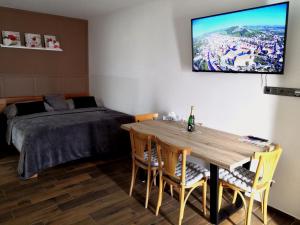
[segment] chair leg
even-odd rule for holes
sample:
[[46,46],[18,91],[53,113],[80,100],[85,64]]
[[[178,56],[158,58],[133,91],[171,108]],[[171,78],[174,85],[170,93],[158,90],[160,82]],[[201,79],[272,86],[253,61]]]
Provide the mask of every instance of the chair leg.
[[205,216],[207,214],[206,203],[207,189],[207,181],[205,181],[203,185],[202,197],[203,205],[203,212]]
[[138,166],[137,168],[134,162],[132,164],[132,174],[131,183],[130,187],[129,196],[132,196],[133,187],[135,183],[137,173],[138,169]]
[[263,204],[263,208],[264,206],[263,211],[263,220],[265,225],[267,224],[267,219],[268,221],[267,214],[268,199],[270,188],[271,187],[267,187],[266,191],[265,189]]
[[240,191],[237,191],[238,194],[242,200],[244,208],[244,210],[247,217],[247,204],[245,199],[243,195]]
[[219,182],[219,187],[218,192],[219,190],[218,197],[218,212],[221,208],[222,200],[223,190],[223,186],[222,182]]
[[150,187],[151,177],[151,170],[148,169],[147,174],[147,182],[146,193],[145,208],[149,207],[148,206],[149,196]]
[[264,193],[262,192],[260,192],[261,208],[262,215],[264,215]]
[[173,199],[173,185],[170,185],[170,190],[171,196]]
[[179,201],[180,199],[180,205],[179,220],[178,225],[181,225],[182,223],[182,221],[184,213],[185,203],[184,205],[185,199],[184,200],[185,196],[185,190],[182,186],[180,189],[180,194],[179,199],[180,197]]
[[150,187],[149,196],[151,194],[153,183],[154,185],[154,181],[156,178],[156,174],[157,176],[156,172],[154,178],[153,176],[150,182]]
[[159,173],[159,189],[158,198],[156,210],[156,216],[158,216],[159,210],[162,202],[163,192],[163,184],[162,175],[163,174]]
[[156,170],[153,170],[153,183],[155,187],[156,185]]
[[235,204],[236,202],[237,197],[238,193],[235,189],[234,191],[233,200],[232,199],[232,204]]
[[251,193],[251,194],[248,207],[246,219],[246,223],[244,224],[248,225],[251,225],[251,220],[253,205],[254,197],[254,193]]

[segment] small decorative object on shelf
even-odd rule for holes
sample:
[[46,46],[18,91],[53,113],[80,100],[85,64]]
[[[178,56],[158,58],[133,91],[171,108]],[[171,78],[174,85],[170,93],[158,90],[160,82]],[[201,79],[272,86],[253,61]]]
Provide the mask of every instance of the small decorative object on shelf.
[[56,36],[52,35],[44,35],[45,47],[45,48],[50,49],[58,49],[60,48],[60,44],[59,41],[56,40]]
[[25,33],[25,37],[26,47],[37,48],[42,48],[41,40],[41,36],[42,35],[38,34]]
[[19,32],[9,31],[2,31],[3,43],[3,45],[8,46],[21,46],[20,35],[20,33]]
[[195,129],[195,123],[194,108],[196,107],[192,106],[191,105],[191,110],[190,115],[188,119],[188,124],[187,129],[189,132],[193,132]]

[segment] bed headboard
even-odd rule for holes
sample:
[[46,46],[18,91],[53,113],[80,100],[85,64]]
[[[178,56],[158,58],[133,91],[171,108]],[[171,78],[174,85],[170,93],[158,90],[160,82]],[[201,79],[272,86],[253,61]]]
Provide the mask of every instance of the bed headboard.
[[[7,105],[21,102],[32,101],[43,101],[43,97],[45,96],[19,96],[17,97],[12,97],[0,98],[0,113],[2,112]],[[66,99],[72,98],[74,97],[87,96],[90,94],[86,93],[72,93],[68,94],[64,94]]]

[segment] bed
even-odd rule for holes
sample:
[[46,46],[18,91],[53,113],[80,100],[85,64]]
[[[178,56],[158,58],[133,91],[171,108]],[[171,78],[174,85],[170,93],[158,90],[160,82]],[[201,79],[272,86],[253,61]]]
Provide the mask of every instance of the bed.
[[[134,118],[130,115],[116,111],[103,107],[86,108],[72,109],[49,112],[44,112],[20,116],[15,117],[7,120],[6,137],[6,142],[10,145],[12,145],[19,151],[20,155],[18,166],[18,173],[21,178],[26,179],[30,178],[45,169],[51,167],[67,162],[96,155],[119,154],[127,152],[130,148],[129,139],[127,135],[120,127],[121,124],[133,122]],[[0,112],[8,104],[16,102],[32,100],[39,101],[43,98],[41,97],[28,97],[0,99]],[[66,95],[66,98],[70,98],[76,95]]]

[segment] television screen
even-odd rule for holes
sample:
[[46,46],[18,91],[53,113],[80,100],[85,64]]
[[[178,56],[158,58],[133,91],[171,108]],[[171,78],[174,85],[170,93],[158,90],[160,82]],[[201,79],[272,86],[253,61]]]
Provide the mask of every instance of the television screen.
[[236,72],[272,74],[283,74],[284,70],[284,64],[288,11],[289,2],[285,2],[256,8],[249,9],[206,17],[192,19],[192,37],[193,71],[200,72]]

